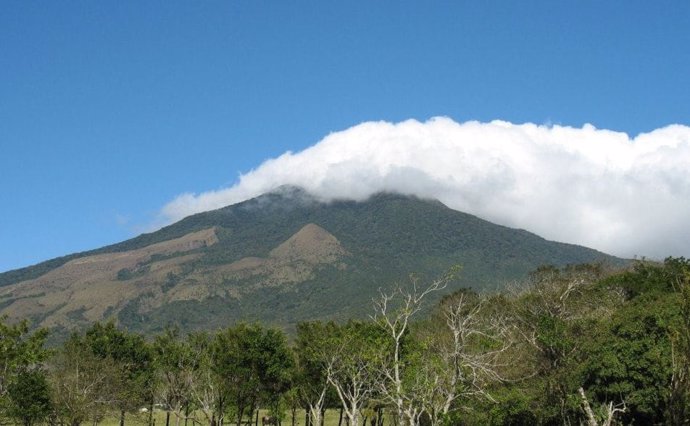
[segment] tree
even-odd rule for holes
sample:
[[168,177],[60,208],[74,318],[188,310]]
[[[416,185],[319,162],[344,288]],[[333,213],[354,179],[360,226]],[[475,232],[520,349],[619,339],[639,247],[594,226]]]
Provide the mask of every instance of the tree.
[[[294,362],[285,338],[281,332],[256,325],[239,324],[222,330],[215,335],[211,348],[212,370],[224,388],[222,392],[236,411],[238,425],[246,413],[252,414],[261,402],[272,408],[276,408],[280,401],[280,395],[289,389],[292,378]],[[224,400],[219,406],[218,412],[221,416],[225,404]]]
[[602,284],[619,286],[625,290],[626,299],[606,321],[600,321],[595,334],[581,345],[585,350],[582,362],[582,384],[588,396],[599,405],[626,403],[626,412],[619,415],[624,423],[647,424],[687,424],[687,364],[690,317],[690,296],[687,292],[685,275],[690,269],[690,265],[683,259],[668,258],[663,263],[639,262],[631,270],[604,280]]
[[27,321],[22,321],[12,325],[6,323],[8,317],[4,316],[0,318],[0,398],[4,398],[7,393],[9,385],[18,373],[31,369],[41,364],[47,357],[49,353],[44,346],[48,331],[43,328],[29,333],[29,326]]
[[419,342],[420,353],[416,356],[410,379],[418,401],[419,418],[423,417],[432,425],[439,424],[460,408],[471,399],[480,397],[495,401],[489,392],[490,386],[505,380],[502,370],[509,360],[516,363],[515,353],[511,352],[515,340],[513,327],[508,323],[500,309],[491,309],[498,304],[496,298],[482,297],[469,290],[461,290],[443,298],[430,321],[415,330],[415,340]]
[[[48,334],[47,330],[41,329],[30,332],[28,322],[24,321],[13,324],[6,323],[8,317],[4,316],[0,318],[0,409],[3,414],[22,421],[28,420],[32,422],[36,420],[32,415],[22,418],[17,411],[20,407],[24,407],[28,410],[38,409],[38,406],[31,408],[26,405],[29,401],[22,396],[20,389],[30,390],[32,380],[35,386],[33,390],[40,393],[40,378],[43,374],[43,363],[49,355],[49,351],[44,346]],[[35,395],[40,399],[39,393]]]
[[317,322],[302,322],[297,325],[295,351],[297,366],[296,383],[299,396],[314,426],[320,426],[322,422],[322,417],[329,395],[330,385],[328,381],[326,371],[332,352],[329,346],[332,342],[328,341],[334,334],[337,326],[332,322],[327,323]]
[[180,420],[189,418],[189,408],[192,401],[192,393],[191,389],[194,371],[196,367],[195,362],[189,342],[182,339],[179,334],[179,329],[166,329],[162,334],[155,337],[153,344],[153,350],[157,376],[157,394],[165,404],[166,410],[174,412],[177,424],[179,425]]
[[582,361],[584,344],[599,320],[609,317],[624,300],[624,294],[618,286],[594,286],[605,272],[600,265],[576,265],[561,269],[551,266],[541,267],[531,274],[527,286],[513,293],[511,298],[513,319],[524,343],[529,344],[533,374],[538,377],[542,388],[541,416],[553,422],[567,423],[581,412],[577,389],[584,384],[576,373]]
[[88,329],[84,336],[84,342],[96,356],[102,359],[111,359],[117,370],[117,376],[115,380],[119,381],[117,388],[119,393],[115,396],[115,403],[120,413],[120,425],[124,426],[125,412],[134,412],[143,406],[152,405],[153,399],[153,384],[154,376],[152,350],[142,336],[124,331],[117,328],[114,322],[110,321],[104,324],[97,322]]
[[189,388],[190,394],[196,406],[203,414],[209,423],[213,426],[217,425],[216,411],[219,406],[222,406],[226,397],[224,388],[214,371],[212,354],[211,353],[212,338],[208,333],[202,332],[189,333],[187,338],[190,352],[190,359],[192,367],[189,377]]
[[[388,294],[381,292],[380,296],[375,302],[375,311],[374,320],[388,337],[392,350],[381,368],[382,375],[377,387],[383,399],[392,404],[396,409],[399,424],[406,420],[408,424],[413,425],[417,424],[421,413],[417,398],[413,394],[412,389],[404,388],[405,365],[402,358],[402,352],[403,342],[407,335],[412,317],[422,309],[422,302],[430,294],[444,289],[453,276],[453,272],[439,279],[434,281],[424,289],[418,289],[418,281],[415,276],[411,276],[411,289],[397,287],[393,292]],[[418,381],[414,380],[411,382],[417,385]]]
[[577,390],[580,396],[583,409],[586,415],[588,426],[600,426],[600,421],[602,426],[610,426],[615,420],[618,413],[625,413],[627,409],[624,402],[615,406],[613,402],[610,402],[599,410],[600,414],[598,416],[592,408],[583,388],[581,387]]
[[72,426],[76,426],[89,419],[95,423],[103,419],[107,411],[118,403],[118,397],[121,393],[122,382],[118,380],[119,370],[112,358],[102,358],[95,355],[81,336],[73,334],[57,353],[51,363],[51,373],[49,377],[57,416],[63,422]]
[[667,412],[668,422],[673,425],[682,425],[690,423],[690,266],[682,257],[680,261],[684,263],[681,277],[678,278],[676,287],[680,297],[680,307],[679,324],[671,328],[671,351],[672,373],[670,384],[670,389],[667,404]]
[[33,369],[20,372],[17,376],[15,380],[10,383],[8,387],[9,405],[8,414],[10,418],[14,419],[25,426],[31,426],[35,424],[40,423],[50,414],[52,407],[49,384],[46,379],[45,372],[39,369]]
[[326,367],[326,374],[327,380],[334,388],[349,422],[349,426],[358,426],[360,412],[373,397],[380,382],[380,368],[384,354],[388,351],[386,337],[381,331],[380,327],[372,323],[351,321],[346,324],[335,329],[328,346],[332,352]]

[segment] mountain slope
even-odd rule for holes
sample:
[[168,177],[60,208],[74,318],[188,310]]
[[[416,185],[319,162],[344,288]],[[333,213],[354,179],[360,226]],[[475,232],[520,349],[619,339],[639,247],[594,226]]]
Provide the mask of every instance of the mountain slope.
[[245,202],[192,216],[160,230],[118,244],[45,262],[28,268],[0,274],[0,310],[12,317],[29,317],[34,323],[66,330],[98,319],[115,318],[123,325],[136,330],[157,330],[173,322],[186,329],[213,328],[238,320],[257,320],[289,327],[302,320],[321,318],[344,318],[369,314],[372,300],[380,287],[388,288],[414,272],[427,280],[460,263],[464,269],[452,287],[494,288],[521,277],[542,264],[561,265],[599,261],[619,264],[620,260],[584,247],[547,241],[529,232],[502,227],[451,209],[438,202],[393,194],[379,194],[364,202],[342,201],[322,203],[298,188],[286,187]]

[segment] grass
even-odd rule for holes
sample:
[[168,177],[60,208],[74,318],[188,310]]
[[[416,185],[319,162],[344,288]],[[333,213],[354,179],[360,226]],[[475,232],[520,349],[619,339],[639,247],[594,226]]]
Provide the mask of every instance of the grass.
[[[148,424],[149,413],[144,413],[130,414],[128,413],[125,420],[125,426],[143,426]],[[332,410],[326,410],[324,426],[337,426],[339,419],[339,410],[330,409]],[[165,426],[166,422],[166,412],[161,410],[154,410],[154,424],[157,426]],[[113,415],[106,418],[98,424],[101,426],[119,426],[119,416]],[[295,417],[295,426],[305,426],[305,410],[297,410]],[[287,412],[282,422],[282,426],[293,426],[291,412]],[[197,417],[201,422],[202,426],[209,423],[200,412]],[[170,426],[176,426],[176,419],[175,415],[171,413],[170,418]],[[260,410],[259,415],[258,425],[261,425],[261,417],[268,414],[266,410]],[[230,420],[226,419],[224,425],[229,426],[233,426],[237,424]],[[179,426],[184,426],[184,420],[180,420]],[[193,426],[193,422],[189,421],[187,426]],[[341,425],[345,425],[344,417]],[[256,425],[253,421],[251,424]]]

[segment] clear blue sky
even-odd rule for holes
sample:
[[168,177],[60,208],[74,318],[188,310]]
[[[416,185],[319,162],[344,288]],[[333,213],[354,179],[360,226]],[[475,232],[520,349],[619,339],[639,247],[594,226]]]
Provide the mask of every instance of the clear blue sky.
[[134,236],[137,228],[151,222],[161,207],[182,192],[199,192],[228,186],[266,159],[308,147],[330,133],[370,120],[426,119],[441,115],[458,121],[499,119],[514,122],[554,123],[581,127],[585,123],[634,135],[673,123],[690,124],[690,1],[437,1],[221,1],[217,2],[137,1],[7,1],[0,5],[0,272],[69,253],[95,248]]

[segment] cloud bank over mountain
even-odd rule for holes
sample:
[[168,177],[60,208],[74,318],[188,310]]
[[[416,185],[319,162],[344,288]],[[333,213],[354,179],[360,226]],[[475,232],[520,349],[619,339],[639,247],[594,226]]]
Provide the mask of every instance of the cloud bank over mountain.
[[161,210],[162,221],[169,223],[194,213],[214,209],[245,200],[285,184],[301,186],[324,200],[341,199],[362,200],[377,192],[390,191],[438,199],[450,207],[503,225],[525,229],[549,239],[583,245],[621,256],[643,256],[662,258],[668,255],[690,256],[690,126],[672,125],[632,138],[624,133],[595,128],[591,125],[575,128],[555,125],[517,124],[502,121],[458,123],[448,118],[439,117],[425,122],[410,120],[398,123],[368,122],[329,135],[314,145],[300,152],[289,152],[267,161],[244,175],[232,187],[198,194],[181,194]]

